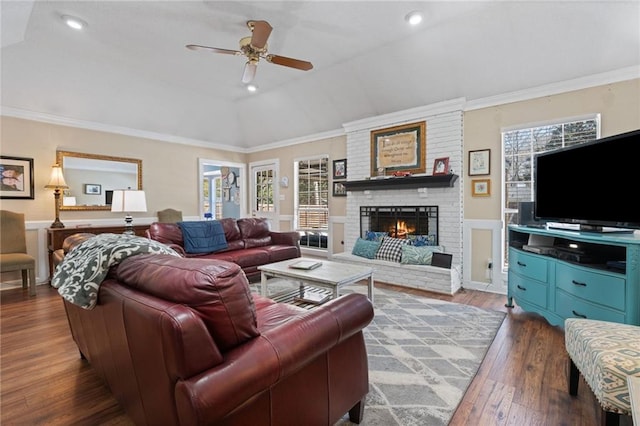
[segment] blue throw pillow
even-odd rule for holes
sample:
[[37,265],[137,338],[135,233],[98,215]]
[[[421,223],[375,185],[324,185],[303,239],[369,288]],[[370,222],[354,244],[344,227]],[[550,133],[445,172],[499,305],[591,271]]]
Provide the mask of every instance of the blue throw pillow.
[[221,223],[217,220],[209,221],[185,221],[176,223],[182,230],[185,252],[191,254],[197,254],[210,253],[225,249],[228,247],[223,228]]
[[429,235],[410,235],[408,236],[409,242],[409,244],[417,247],[422,246],[434,246],[435,244],[435,235],[431,234]]
[[370,259],[374,259],[377,251],[380,246],[381,242],[379,241],[371,241],[360,238],[357,239],[352,250],[352,254],[358,256]]
[[376,241],[381,242],[384,237],[388,235],[388,232],[384,232],[366,231],[365,234],[365,239],[369,241]]

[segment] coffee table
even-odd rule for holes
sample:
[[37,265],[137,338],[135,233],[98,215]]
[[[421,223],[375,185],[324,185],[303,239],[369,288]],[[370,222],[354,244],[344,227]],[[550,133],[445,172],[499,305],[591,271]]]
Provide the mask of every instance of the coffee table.
[[[301,287],[307,284],[317,287],[327,288],[331,290],[335,299],[339,296],[339,289],[344,286],[366,279],[368,282],[368,297],[372,303],[374,298],[373,291],[374,284],[372,268],[324,260],[301,258],[297,258],[264,265],[257,267],[261,272],[261,295],[267,295],[267,284],[269,278],[279,278],[298,281]],[[316,260],[322,263],[322,266],[311,270],[303,270],[290,268],[291,264],[301,261],[302,260]]]

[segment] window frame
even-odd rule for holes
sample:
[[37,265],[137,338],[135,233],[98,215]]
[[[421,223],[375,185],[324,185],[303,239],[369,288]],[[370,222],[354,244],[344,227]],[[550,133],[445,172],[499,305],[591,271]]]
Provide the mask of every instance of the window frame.
[[[601,115],[598,113],[584,115],[506,127],[501,129],[502,177],[503,187],[501,203],[501,218],[502,224],[501,243],[501,264],[504,272],[508,269],[508,253],[507,249],[508,237],[508,227],[513,220],[517,220],[518,211],[517,208],[509,207],[508,203],[512,202],[527,201],[534,201],[535,182],[534,179],[535,174],[533,169],[535,155],[539,153],[553,151],[554,149],[543,150],[536,151],[534,143],[529,143],[529,148],[526,154],[521,154],[520,149],[515,155],[511,153],[507,153],[507,147],[505,142],[506,134],[514,132],[528,131],[532,133],[539,129],[547,127],[562,126],[562,145],[555,149],[559,149],[565,147],[565,131],[564,126],[581,122],[594,121],[596,126],[595,133],[595,138],[599,139],[601,135]],[[530,174],[528,180],[510,180],[508,165],[509,159],[517,155],[527,155],[527,160],[530,164]],[[529,197],[526,199],[517,198],[514,200],[509,199],[510,192],[509,185],[522,181],[525,185],[529,185]],[[594,139],[590,139],[583,142],[587,142]],[[578,145],[573,143],[571,146]]]

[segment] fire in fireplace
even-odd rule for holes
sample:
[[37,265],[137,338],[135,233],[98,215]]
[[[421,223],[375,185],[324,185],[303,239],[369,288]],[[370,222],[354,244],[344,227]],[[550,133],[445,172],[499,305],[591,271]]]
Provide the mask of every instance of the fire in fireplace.
[[438,206],[360,206],[360,213],[361,236],[365,237],[367,231],[383,232],[387,232],[389,236],[397,238],[406,238],[411,235],[416,235],[431,236],[432,243],[438,245]]

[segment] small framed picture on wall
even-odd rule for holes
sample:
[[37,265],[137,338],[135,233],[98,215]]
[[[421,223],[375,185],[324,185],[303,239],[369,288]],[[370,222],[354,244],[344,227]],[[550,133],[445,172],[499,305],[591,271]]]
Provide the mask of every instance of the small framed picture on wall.
[[333,163],[333,179],[346,179],[347,175],[347,161],[346,159],[343,159],[339,160],[334,160]]
[[90,195],[101,195],[102,191],[101,190],[101,185],[99,184],[85,184],[84,187],[84,193]]
[[438,158],[434,160],[434,163],[432,175],[436,176],[437,175],[444,175],[448,174],[449,166],[449,157],[445,157],[443,158]]
[[490,186],[490,179],[474,179],[471,181],[472,189],[472,196],[477,197],[483,197],[491,195]]
[[333,196],[346,196],[347,194],[346,188],[344,184],[344,182],[333,182]]
[[490,149],[484,149],[480,150],[469,151],[469,168],[468,172],[469,176],[490,175]]

